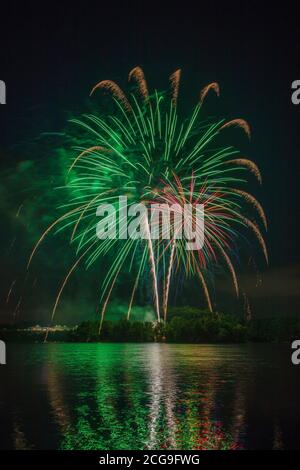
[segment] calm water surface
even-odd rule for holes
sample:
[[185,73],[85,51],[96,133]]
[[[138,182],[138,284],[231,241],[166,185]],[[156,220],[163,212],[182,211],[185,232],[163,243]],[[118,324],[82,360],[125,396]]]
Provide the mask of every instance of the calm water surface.
[[16,344],[7,346],[7,366],[0,366],[0,448],[34,449],[245,449],[300,448],[300,366],[291,366],[289,346],[267,345],[178,345],[156,344]]

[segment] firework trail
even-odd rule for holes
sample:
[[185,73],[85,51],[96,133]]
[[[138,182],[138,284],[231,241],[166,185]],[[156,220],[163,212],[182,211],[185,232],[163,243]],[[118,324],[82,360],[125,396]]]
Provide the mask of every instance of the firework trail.
[[144,99],[144,100],[148,100],[149,96],[147,84],[145,79],[143,70],[139,67],[134,67],[129,74],[128,81],[129,81],[133,79],[137,82],[141,95]]
[[151,237],[151,233],[150,233],[148,217],[145,217],[144,221],[145,231],[146,231],[149,250],[149,258],[151,269],[152,276],[153,280],[153,289],[154,293],[155,305],[157,315],[157,319],[159,323],[160,321],[160,312],[159,299],[158,286],[156,270],[156,265],[154,253],[153,248],[153,243]]
[[170,258],[169,263],[167,275],[166,284],[164,295],[163,303],[164,317],[164,322],[166,323],[167,318],[167,314],[168,302],[170,286],[172,271],[173,265],[174,255],[176,248],[176,242],[174,238],[173,237],[171,248]]
[[11,284],[7,295],[6,302],[7,303],[8,303],[12,292],[15,284],[16,282],[16,280],[13,280]]
[[170,76],[170,81],[171,85],[172,95],[171,100],[172,98],[172,102],[176,107],[179,92],[179,88],[181,75],[181,71],[182,70],[178,69]]

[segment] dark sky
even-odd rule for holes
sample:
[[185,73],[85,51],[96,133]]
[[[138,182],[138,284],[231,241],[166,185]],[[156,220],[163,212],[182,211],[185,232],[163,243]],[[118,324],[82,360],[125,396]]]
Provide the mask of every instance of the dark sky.
[[[128,71],[137,64],[144,68],[149,84],[159,89],[167,87],[169,74],[179,67],[183,69],[181,97],[184,107],[195,101],[202,86],[211,81],[219,81],[221,89],[221,107],[234,117],[244,117],[252,126],[252,138],[249,155],[259,164],[263,177],[263,188],[259,194],[269,220],[269,230],[267,241],[270,253],[270,272],[282,282],[282,295],[289,284],[289,274],[299,280],[300,253],[299,236],[299,199],[298,192],[300,168],[300,106],[291,104],[291,82],[300,78],[300,7],[296,7],[296,2],[269,3],[248,1],[232,2],[213,1],[207,2],[150,2],[144,1],[52,2],[49,6],[44,2],[16,2],[12,0],[1,5],[0,56],[0,79],[5,80],[7,88],[7,104],[0,107],[0,164],[3,171],[23,160],[26,150],[24,143],[45,131],[58,131],[63,127],[67,110],[78,111],[92,87],[98,80],[110,78],[125,86]],[[2,227],[2,240],[6,227]],[[286,298],[291,298],[287,288]],[[6,261],[5,270],[10,269]]]

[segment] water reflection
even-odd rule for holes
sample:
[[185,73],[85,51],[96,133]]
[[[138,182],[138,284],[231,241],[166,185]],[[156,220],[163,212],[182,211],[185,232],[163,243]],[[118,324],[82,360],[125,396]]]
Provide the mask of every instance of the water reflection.
[[[1,368],[0,413],[2,433],[0,447],[21,449],[38,448],[82,449],[222,449],[299,447],[299,436],[293,433],[300,415],[296,391],[299,384],[299,374],[274,358],[274,354],[279,356],[278,346],[238,346],[142,344],[48,344],[44,345],[15,345],[10,360],[11,368],[6,368],[3,377]],[[280,383],[284,376],[285,387]]]

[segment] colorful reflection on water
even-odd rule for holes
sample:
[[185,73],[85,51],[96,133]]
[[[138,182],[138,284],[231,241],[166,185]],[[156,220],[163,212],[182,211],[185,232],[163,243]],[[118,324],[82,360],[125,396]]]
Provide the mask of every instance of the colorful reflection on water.
[[1,383],[0,400],[1,437],[0,448],[35,449],[57,448],[62,449],[192,449],[196,450],[217,449],[268,448],[300,447],[297,426],[300,413],[297,397],[300,373],[281,360],[286,352],[273,345],[189,345],[146,344],[37,344],[33,345],[8,345],[8,365],[0,370]]

